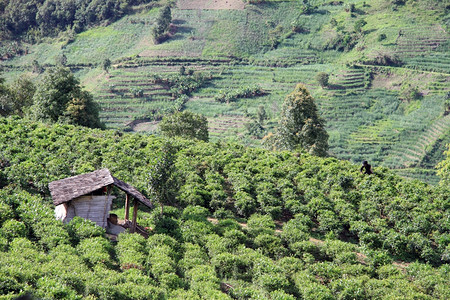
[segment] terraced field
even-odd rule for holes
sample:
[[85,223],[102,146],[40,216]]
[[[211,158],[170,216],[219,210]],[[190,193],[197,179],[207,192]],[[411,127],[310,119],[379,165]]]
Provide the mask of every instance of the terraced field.
[[[227,1],[215,1],[180,0],[172,10],[173,31],[166,42],[154,44],[150,32],[160,9],[156,6],[136,8],[136,12],[108,25],[90,29],[80,34],[67,45],[43,43],[31,47],[28,54],[2,64],[3,70],[12,78],[31,70],[30,64],[35,58],[42,65],[51,66],[57,56],[63,53],[67,56],[68,64],[102,107],[101,118],[109,128],[113,128],[154,133],[157,127],[157,120],[177,107],[199,113],[208,118],[211,140],[229,139],[258,147],[261,141],[248,134],[245,125],[255,119],[259,107],[263,105],[268,117],[264,125],[265,133],[273,130],[277,123],[284,98],[292,91],[297,83],[304,83],[316,99],[319,110],[326,121],[331,155],[354,161],[370,160],[374,166],[386,166],[400,170],[402,175],[417,178],[433,177],[432,172],[424,171],[412,172],[417,168],[431,168],[438,160],[450,133],[450,118],[444,115],[444,106],[450,87],[450,37],[436,10],[423,11],[427,4],[407,3],[397,11],[386,5],[385,1],[351,1],[355,5],[353,13],[349,5],[336,1],[317,0],[309,2],[317,7],[313,12],[303,13],[303,3],[296,1],[267,1],[257,4],[245,3],[239,0]],[[167,85],[153,83],[153,74],[162,76],[179,74],[181,66],[196,73],[211,74],[211,79],[189,95],[189,99],[180,107]],[[213,99],[216,95],[256,86],[262,88],[267,94],[258,97],[235,100],[229,103],[219,103]],[[355,23],[361,20],[366,21],[353,48],[340,51],[331,48],[332,37],[338,34],[352,36]],[[379,53],[386,53],[398,58],[402,62],[395,66],[372,64],[369,60]],[[401,93],[409,85],[417,88],[423,97],[407,103]],[[329,87],[321,88],[315,78],[320,71],[330,74]],[[108,74],[101,70],[101,62],[108,57],[114,63]]]

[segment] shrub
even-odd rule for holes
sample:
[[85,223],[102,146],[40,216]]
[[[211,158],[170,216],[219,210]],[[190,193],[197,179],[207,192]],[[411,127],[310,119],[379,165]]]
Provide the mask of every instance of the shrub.
[[224,238],[221,237],[215,234],[211,234],[207,236],[203,239],[206,241],[205,246],[205,247],[208,251],[208,255],[212,258],[221,253],[226,252],[228,251]]
[[334,231],[332,232],[339,233],[342,229],[342,223],[334,212],[330,210],[319,210],[318,213],[317,219],[319,223],[318,229],[324,233],[330,231]]
[[181,231],[183,239],[186,242],[196,243],[204,246],[205,241],[205,237],[209,234],[213,233],[213,226],[210,222],[206,221],[202,222],[191,220],[187,220],[181,224]]
[[28,233],[28,230],[23,222],[15,220],[16,219],[10,219],[3,223],[3,224],[1,228],[1,234],[5,237],[10,241],[14,239],[15,238],[23,238],[27,237]]
[[228,249],[236,249],[239,245],[248,243],[247,242],[247,237],[242,231],[234,229],[230,229],[232,230],[227,230],[223,235],[223,240],[225,244]]
[[355,299],[355,300],[359,299],[363,300],[368,298],[366,291],[365,283],[370,278],[364,275],[363,277],[353,278],[342,278],[332,282],[331,286],[331,290],[332,290],[334,294],[338,296],[338,299],[349,299],[347,300]]
[[94,237],[92,238],[87,238],[81,241],[77,247],[78,252],[85,261],[92,266],[98,264],[103,264],[107,266],[112,266],[113,262],[110,254],[113,250],[109,240],[105,238],[101,237]]
[[214,100],[218,102],[224,103],[228,103],[227,104],[240,98],[249,98],[261,96],[266,94],[266,93],[261,87],[257,86],[247,86],[249,87],[244,87],[230,92],[220,91],[219,92],[219,93],[214,96]]
[[247,229],[250,235],[251,236],[255,237],[261,234],[274,234],[275,224],[272,219],[270,215],[267,215],[253,214],[248,220],[247,224],[248,228]]
[[117,256],[119,260],[122,269],[135,268],[140,269],[144,269],[147,253],[145,245],[145,239],[143,236],[136,234],[123,233],[118,236],[118,243],[116,247]]
[[296,217],[290,220],[283,225],[283,229],[281,235],[283,241],[289,244],[301,241],[305,241],[309,239],[310,223],[311,223],[310,219],[306,216],[302,215],[296,215]]
[[266,257],[259,257],[253,262],[254,266],[253,265],[254,270],[253,283],[269,292],[279,290],[284,290],[289,287],[290,284],[286,276],[282,271],[282,269]]
[[59,280],[47,277],[43,277],[38,280],[36,284],[37,291],[36,292],[36,296],[43,298],[64,299],[83,299],[82,295],[77,295],[77,293],[67,285],[59,281]]
[[263,233],[254,238],[254,242],[255,246],[260,250],[262,254],[275,258],[282,257],[285,253],[286,255],[286,250],[282,245],[281,239],[279,237],[275,236],[272,234]]
[[318,72],[316,76],[316,80],[322,88],[323,87],[327,87],[329,83],[328,81],[329,79],[329,74],[328,74],[324,72]]
[[253,199],[251,195],[244,191],[237,191],[235,195],[234,196],[235,200],[234,205],[236,209],[238,214],[242,216],[247,217],[254,213],[256,209],[257,205],[256,200]]
[[14,212],[12,208],[8,205],[6,203],[0,202],[0,226],[7,220],[12,219],[14,216]]
[[309,300],[314,300],[318,299],[325,300],[332,300],[334,299],[333,295],[329,289],[325,286],[318,283],[316,279],[311,274],[306,271],[303,271],[298,273],[293,276],[294,282],[302,297],[302,299]]
[[201,222],[202,221],[206,221],[207,216],[209,215],[209,210],[204,207],[200,206],[196,205],[198,206],[187,206],[183,211],[182,216],[181,216],[183,220],[192,220]]
[[77,243],[82,240],[86,238],[90,238],[102,236],[105,234],[105,229],[95,224],[95,222],[76,216],[66,225],[67,230],[70,236],[75,243]]
[[180,260],[179,265],[184,271],[186,271],[195,267],[195,266],[204,265],[208,261],[208,257],[206,253],[200,245],[189,243],[185,243],[184,245],[185,251],[183,259]]
[[243,279],[248,278],[249,265],[241,256],[228,253],[220,253],[212,259],[211,263],[214,267],[216,272],[220,278],[229,279],[233,278],[236,279]]
[[148,252],[152,251],[153,248],[160,246],[168,246],[170,250],[167,254],[173,259],[178,260],[182,254],[182,250],[180,245],[178,241],[172,237],[164,234],[156,234],[151,236],[147,239],[147,243],[146,247]]
[[32,225],[33,230],[35,235],[39,238],[39,243],[47,249],[53,248],[61,244],[70,244],[70,238],[69,234],[65,229],[61,221],[54,219],[44,219],[39,222]]

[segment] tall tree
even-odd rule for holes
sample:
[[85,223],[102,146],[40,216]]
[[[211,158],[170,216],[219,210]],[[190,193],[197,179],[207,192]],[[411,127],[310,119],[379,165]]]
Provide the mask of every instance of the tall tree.
[[33,104],[33,97],[36,90],[35,86],[29,77],[25,76],[21,76],[12,83],[9,87],[9,91],[11,99],[13,103],[13,113],[22,116],[24,115],[26,110]]
[[167,136],[179,136],[187,138],[194,138],[205,141],[209,141],[208,125],[208,121],[204,116],[187,111],[177,112],[171,115],[164,118],[159,124],[159,128],[162,133]]
[[174,180],[173,176],[175,168],[175,150],[171,143],[166,142],[162,147],[161,151],[156,158],[153,164],[150,165],[149,170],[149,189],[150,193],[156,201],[160,204],[161,208],[161,217],[163,214],[164,204],[170,203],[170,201],[173,197],[172,198],[171,192],[174,187]]
[[319,156],[326,156],[328,148],[328,135],[325,129],[324,120],[320,117],[313,98],[307,89],[303,84],[298,84],[292,93],[285,98],[278,127],[275,134],[268,135],[265,139],[265,146],[274,149],[283,149],[292,150],[300,146],[311,154]]
[[78,80],[74,76],[69,69],[61,67],[48,69],[45,73],[41,83],[38,87],[33,98],[32,117],[37,120],[67,123],[81,125],[93,128],[102,128],[103,126],[99,118],[99,107],[93,100],[91,95],[87,92],[82,90]]
[[444,154],[446,154],[446,158],[437,165],[437,173],[440,177],[441,179],[440,183],[445,186],[449,186],[450,184],[450,144],[447,145],[448,149]]
[[166,5],[160,9],[158,17],[156,21],[156,23],[152,30],[153,37],[156,43],[162,42],[166,37],[169,30],[170,23],[172,22],[172,18],[171,9],[169,5]]

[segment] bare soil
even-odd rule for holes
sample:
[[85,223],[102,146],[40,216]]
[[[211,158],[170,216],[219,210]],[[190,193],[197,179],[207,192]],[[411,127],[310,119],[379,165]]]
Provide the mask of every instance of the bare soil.
[[245,3],[241,0],[177,0],[177,6],[179,9],[192,10],[218,10],[222,9],[237,10],[243,10],[245,7]]

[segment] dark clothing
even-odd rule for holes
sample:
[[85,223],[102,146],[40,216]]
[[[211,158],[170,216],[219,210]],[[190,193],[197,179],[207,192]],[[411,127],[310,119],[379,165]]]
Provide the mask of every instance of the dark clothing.
[[369,164],[365,164],[360,168],[360,172],[364,171],[362,170],[364,169],[366,170],[362,173],[364,174],[373,174],[372,170],[371,169],[371,165]]

